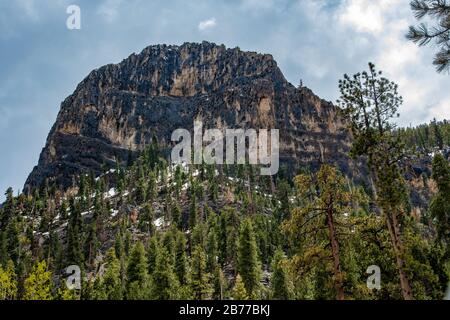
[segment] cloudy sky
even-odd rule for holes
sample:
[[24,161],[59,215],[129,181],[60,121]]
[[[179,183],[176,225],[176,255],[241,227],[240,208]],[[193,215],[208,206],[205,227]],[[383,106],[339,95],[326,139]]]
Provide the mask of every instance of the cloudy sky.
[[[402,108],[400,121],[402,125],[418,124],[435,118],[439,119],[450,118],[450,75],[438,75],[431,64],[433,49],[418,48],[404,39],[408,27],[414,20],[406,0],[228,0],[219,1],[193,0],[100,0],[96,1],[56,0],[0,0],[0,189],[2,193],[10,185],[19,190],[36,162],[47,135],[56,117],[61,102],[91,70],[108,63],[116,63],[151,44],[177,44],[206,40],[232,47],[272,54],[289,81],[297,85],[300,80],[320,96],[334,102],[338,96],[337,83],[344,73],[355,73],[365,68],[368,61],[374,62],[391,79],[398,83],[405,102]],[[76,3],[81,9],[81,30],[70,30],[66,27],[67,7]]]

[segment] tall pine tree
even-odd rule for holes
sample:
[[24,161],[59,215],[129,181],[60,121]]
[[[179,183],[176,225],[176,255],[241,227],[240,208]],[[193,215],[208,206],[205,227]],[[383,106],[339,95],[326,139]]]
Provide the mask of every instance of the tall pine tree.
[[261,267],[258,258],[258,252],[255,235],[251,221],[247,218],[242,224],[239,235],[237,258],[237,270],[242,278],[247,293],[250,298],[254,299],[258,298],[261,276]]

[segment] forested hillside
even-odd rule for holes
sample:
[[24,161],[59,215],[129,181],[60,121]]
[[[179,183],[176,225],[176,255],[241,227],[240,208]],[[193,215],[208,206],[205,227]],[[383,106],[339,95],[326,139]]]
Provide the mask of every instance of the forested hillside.
[[[74,188],[65,194],[51,185],[46,185],[32,195],[15,196],[8,189],[7,199],[1,209],[0,299],[312,299],[399,299],[401,294],[394,256],[382,218],[371,210],[371,201],[363,188],[354,185],[332,166],[325,165],[315,174],[305,172],[289,182],[280,175],[273,180],[256,175],[256,168],[251,166],[172,166],[160,157],[156,141],[127,168],[112,168],[99,177],[91,175],[81,175]],[[446,250],[436,235],[441,225],[425,224],[413,217],[407,217],[403,224],[405,255],[414,296],[419,299],[442,298],[448,279],[444,262]],[[68,290],[65,284],[66,274],[63,269],[71,265],[79,265],[84,277],[81,290]],[[366,269],[373,264],[379,266],[382,274],[381,290],[371,290],[366,287]],[[433,173],[438,185],[449,175],[448,164],[437,156]],[[447,206],[437,197],[434,204]]]
[[436,150],[445,150],[446,154],[450,153],[450,124],[447,120],[439,121],[434,120],[428,124],[423,124],[416,127],[399,128],[399,132],[404,135],[405,141],[410,150],[417,151],[421,154],[435,153]]
[[[64,1],[29,1],[1,3],[2,64],[0,79],[1,181],[5,196],[0,204],[0,301],[45,300],[81,300],[159,300],[142,304],[152,318],[157,311],[179,317],[267,317],[290,311],[287,306],[304,315],[303,304],[266,302],[276,300],[450,300],[450,146],[449,79],[443,74],[450,71],[450,0],[320,1],[202,1],[201,7],[188,1],[82,1],[69,5]],[[335,302],[331,308],[311,306],[316,317],[323,309],[338,316],[340,307],[353,304]],[[258,51],[247,51],[208,41],[173,44],[181,39],[221,41]],[[371,59],[376,59],[390,79],[371,62],[358,73],[357,69]],[[431,51],[418,52],[413,45],[432,46]],[[428,66],[430,54],[439,77]],[[129,316],[131,308],[113,303]],[[400,127],[406,121],[423,125]],[[403,103],[410,114],[401,115]],[[37,144],[43,148],[35,155]],[[372,308],[367,312],[385,312]]]

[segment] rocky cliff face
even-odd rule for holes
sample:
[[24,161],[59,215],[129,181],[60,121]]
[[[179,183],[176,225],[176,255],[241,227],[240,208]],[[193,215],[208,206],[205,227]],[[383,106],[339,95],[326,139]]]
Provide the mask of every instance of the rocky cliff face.
[[63,102],[56,121],[50,132],[38,163],[26,181],[25,189],[38,186],[48,178],[65,187],[72,185],[72,177],[81,172],[93,171],[99,173],[103,164],[114,165],[116,158],[126,160],[129,150],[138,151],[151,141],[153,134],[157,135],[161,144],[169,145],[172,131],[178,128],[192,129],[194,119],[202,119],[205,128],[276,128],[280,130],[280,161],[292,170],[298,166],[307,166],[314,169],[323,161],[337,164],[346,174],[352,174],[351,163],[346,154],[349,147],[349,135],[334,106],[316,96],[307,88],[296,88],[286,80],[271,55],[266,55],[227,48],[210,43],[204,42],[200,44],[188,43],[178,46],[157,45],[148,47],[139,54],[133,54],[117,65],[107,65],[93,71],[79,84],[74,93]]

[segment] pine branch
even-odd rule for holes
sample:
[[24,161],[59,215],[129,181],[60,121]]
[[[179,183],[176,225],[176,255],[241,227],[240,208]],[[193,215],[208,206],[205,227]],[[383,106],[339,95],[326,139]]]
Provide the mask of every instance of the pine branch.
[[440,73],[446,71],[450,71],[450,48],[445,48],[447,49],[443,49],[438,53],[437,53],[433,62],[433,63],[436,67],[438,72]]

